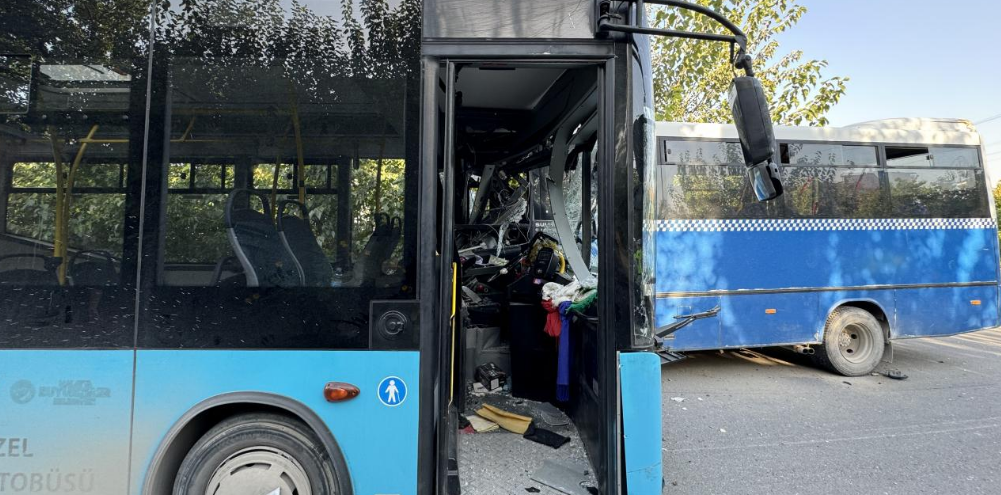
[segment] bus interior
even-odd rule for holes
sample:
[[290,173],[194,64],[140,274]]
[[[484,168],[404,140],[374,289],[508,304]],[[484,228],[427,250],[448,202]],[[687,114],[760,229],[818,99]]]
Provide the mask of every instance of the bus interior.
[[454,65],[454,114],[453,155],[444,161],[454,165],[452,180],[444,180],[452,206],[452,237],[455,267],[452,327],[455,355],[453,400],[458,440],[458,473],[463,492],[490,493],[513,486],[539,487],[534,473],[551,460],[559,461],[551,468],[576,477],[576,491],[598,485],[587,455],[598,444],[597,407],[597,314],[593,303],[597,293],[595,156],[598,132],[598,68],[587,64],[531,64],[487,62]]

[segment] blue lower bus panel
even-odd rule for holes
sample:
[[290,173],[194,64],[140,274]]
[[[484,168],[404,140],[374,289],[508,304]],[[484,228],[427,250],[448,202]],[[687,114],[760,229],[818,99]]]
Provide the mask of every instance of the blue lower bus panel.
[[128,488],[128,462],[133,359],[133,350],[2,350],[0,354],[0,452],[0,493],[85,493],[115,495],[126,493]]
[[896,320],[893,330],[893,337],[904,337],[949,335],[998,325],[997,286],[977,286],[972,287],[921,288],[895,290],[896,302]]
[[722,344],[726,347],[745,347],[766,345],[814,342],[820,340],[815,323],[821,313],[818,307],[818,292],[804,292],[800,293],[786,293],[725,296],[719,317],[722,330]]
[[650,352],[619,353],[622,418],[626,487],[630,495],[651,495],[661,493],[663,482],[662,435],[661,364],[659,356]]
[[[417,444],[419,409],[419,354],[414,351],[256,351],[149,350],[137,352],[132,493],[140,493],[150,464],[166,433],[190,410],[203,401],[225,394],[244,392],[259,392],[287,398],[306,406],[327,425],[345,458],[355,494],[415,494],[417,489]],[[361,390],[357,398],[332,404],[324,399],[323,386],[330,381],[348,382]],[[398,379],[395,395],[388,404],[378,391],[387,379]]]
[[718,303],[722,309],[718,317],[695,322],[666,343],[674,351],[821,342],[828,313],[842,303],[860,302],[879,308],[890,326],[891,338],[946,335],[992,327],[999,325],[997,233],[990,218],[958,219],[925,219],[869,219],[666,220],[658,222],[656,290],[658,296],[655,312],[659,327],[670,323],[675,315],[708,310]]

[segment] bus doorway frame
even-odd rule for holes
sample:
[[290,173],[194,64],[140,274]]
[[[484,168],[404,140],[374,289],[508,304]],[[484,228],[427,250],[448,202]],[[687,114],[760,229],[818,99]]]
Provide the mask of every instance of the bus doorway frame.
[[[460,350],[452,330],[454,286],[452,261],[443,255],[453,251],[454,194],[439,194],[454,189],[454,134],[456,65],[499,61],[521,65],[562,63],[594,66],[598,73],[598,92],[597,173],[599,211],[613,211],[615,187],[615,118],[624,115],[616,111],[614,43],[606,41],[551,44],[517,42],[470,44],[437,43],[425,40],[423,61],[421,150],[420,273],[419,289],[421,320],[426,322],[420,337],[421,402],[418,447],[419,494],[458,494],[458,480],[456,416],[450,407],[453,354]],[[599,417],[599,458],[591,458],[601,493],[617,494],[622,492],[622,477],[621,412],[619,396],[618,353],[612,278],[615,259],[614,220],[624,214],[599,214],[600,232],[607,233],[599,239],[599,266],[605,266],[607,274],[599,273],[598,303],[599,325],[598,335]],[[439,183],[439,163],[446,164]],[[440,111],[440,98],[444,98],[444,111]]]

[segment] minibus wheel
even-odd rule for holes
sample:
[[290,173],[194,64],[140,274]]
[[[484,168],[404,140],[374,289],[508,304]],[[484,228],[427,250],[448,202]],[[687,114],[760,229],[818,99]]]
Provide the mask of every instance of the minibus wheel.
[[173,495],[234,495],[250,493],[313,495],[335,494],[337,485],[331,461],[321,441],[309,427],[300,421],[274,413],[255,413],[235,416],[219,423],[198,440],[183,460],[174,483]]
[[833,311],[828,318],[825,328],[824,343],[812,357],[818,365],[845,376],[860,376],[870,374],[881,361],[885,346],[885,339],[882,328],[877,319],[867,311],[854,307],[842,307]]

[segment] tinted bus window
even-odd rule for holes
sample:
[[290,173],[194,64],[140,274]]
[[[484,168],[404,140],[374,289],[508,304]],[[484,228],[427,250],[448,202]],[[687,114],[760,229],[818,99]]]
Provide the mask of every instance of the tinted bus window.
[[878,218],[886,215],[888,211],[884,195],[880,187],[880,173],[877,168],[819,167],[797,167],[789,166],[782,169],[785,191],[785,200],[790,216],[800,218]]
[[856,166],[878,166],[876,148],[871,146],[856,146],[833,144],[785,143],[780,145],[783,164],[802,165]]
[[[140,344],[144,346],[310,348],[358,348],[367,346],[371,301],[415,298],[417,164],[420,12],[411,2],[393,3],[377,19],[365,20],[356,4],[307,1],[294,8],[276,5],[270,15],[239,17],[256,3],[236,1],[229,15],[217,15],[218,4],[185,3],[173,6],[157,24],[159,45],[153,69],[164,73],[161,104],[170,106],[150,119],[162,119],[167,146],[161,159],[151,165],[147,211],[160,217],[152,237],[161,239]],[[349,43],[343,24],[365,32]],[[246,38],[248,29],[268,36]]]
[[689,141],[677,140],[661,140],[661,164],[690,165],[734,165],[743,163],[743,156],[739,143],[730,142]]
[[115,21],[107,24],[104,9],[63,8],[36,2],[5,2],[0,11],[15,22],[5,25],[0,40],[0,224],[0,347],[127,348],[133,346],[138,215],[138,182],[141,169],[145,116],[148,25],[146,2],[115,2]]
[[890,190],[894,216],[903,218],[916,217],[947,218],[989,217],[983,172],[974,170],[892,170],[888,171]]
[[657,217],[664,219],[723,219],[746,218],[771,218],[779,215],[781,208],[780,202],[758,202],[754,196],[743,165],[731,166],[670,165],[657,167]]
[[0,67],[4,68],[0,73],[0,114],[18,114],[27,113],[29,108],[29,99],[31,83],[32,61],[30,55],[20,54],[5,54],[0,56]]
[[789,216],[796,218],[876,218],[884,216],[888,213],[885,194],[881,193],[880,174],[878,168],[877,149],[871,146],[813,143],[784,143],[779,146],[782,156],[784,184],[786,192],[784,200],[788,208]]
[[923,148],[901,147],[886,147],[887,166],[897,168],[980,168],[979,154],[977,148],[963,147],[941,147]]
[[978,150],[974,148],[948,148],[940,147],[931,149],[930,151],[932,166],[936,168],[980,168],[980,164]]
[[[7,196],[5,231],[10,234],[45,243],[54,243],[59,230],[54,225],[59,204],[69,213],[65,230],[69,246],[81,251],[101,251],[117,259],[121,258],[125,200],[124,188],[119,184],[109,183],[106,191],[97,192],[84,187],[76,188],[78,192],[59,199],[55,187],[45,185],[55,179],[55,166],[50,163],[15,163],[11,184]],[[113,164],[101,166],[106,174],[115,176],[114,180],[118,183],[119,166]],[[96,167],[79,167],[80,171]],[[80,174],[82,179],[88,174]],[[98,177],[90,177],[93,182]]]

